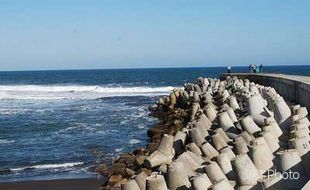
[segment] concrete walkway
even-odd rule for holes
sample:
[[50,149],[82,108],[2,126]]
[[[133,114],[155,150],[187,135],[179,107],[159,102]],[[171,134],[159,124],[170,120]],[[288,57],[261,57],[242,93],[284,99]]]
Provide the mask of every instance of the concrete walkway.
[[229,74],[227,73],[223,73],[222,76],[229,76],[227,75],[243,77],[248,78],[251,76],[271,77],[273,77],[281,79],[286,79],[294,81],[302,82],[303,83],[310,84],[310,76],[309,76],[291,75],[275,73],[233,73]]

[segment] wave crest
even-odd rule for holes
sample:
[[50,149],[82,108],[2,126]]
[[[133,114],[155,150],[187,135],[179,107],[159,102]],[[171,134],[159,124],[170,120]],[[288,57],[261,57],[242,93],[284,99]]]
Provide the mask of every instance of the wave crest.
[[23,100],[32,99],[78,99],[93,99],[105,97],[124,96],[148,96],[165,95],[175,88],[171,86],[153,87],[116,87],[112,87],[93,85],[47,85],[0,85],[0,99],[19,99]]
[[36,165],[23,167],[17,168],[13,168],[9,170],[13,171],[18,171],[30,169],[46,169],[63,168],[72,167],[84,164],[83,162],[72,162],[74,163],[70,163],[56,164],[50,164]]

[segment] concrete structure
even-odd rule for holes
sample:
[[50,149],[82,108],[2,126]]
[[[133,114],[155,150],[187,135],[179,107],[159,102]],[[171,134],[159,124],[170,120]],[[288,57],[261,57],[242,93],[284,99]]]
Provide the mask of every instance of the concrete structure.
[[232,76],[236,76],[239,78],[244,79],[246,78],[253,82],[266,86],[270,86],[276,89],[277,92],[287,100],[293,102],[297,104],[301,104],[302,106],[306,106],[309,111],[310,109],[310,103],[309,99],[310,95],[310,76],[305,76],[289,75],[283,74],[261,73],[257,74],[251,73],[233,73],[229,74],[225,73],[221,75],[221,79],[225,79],[224,78],[229,75]]

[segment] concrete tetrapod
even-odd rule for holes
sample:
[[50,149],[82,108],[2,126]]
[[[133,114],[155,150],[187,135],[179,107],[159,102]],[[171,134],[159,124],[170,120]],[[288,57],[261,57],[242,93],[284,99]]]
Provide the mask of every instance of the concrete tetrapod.
[[137,183],[141,190],[146,189],[146,180],[148,176],[147,175],[145,172],[142,172],[136,176],[135,176],[134,180],[135,179]]
[[268,129],[270,125],[270,127],[277,138],[279,138],[283,133],[280,127],[276,121],[273,117],[267,117],[269,118],[265,118],[265,125],[266,125],[265,127],[269,126],[268,127]]
[[283,131],[284,130],[289,131],[289,130],[291,123],[290,116],[291,118],[291,111],[284,99],[281,97],[277,99],[274,104],[274,112],[275,118],[277,122]]
[[234,144],[234,148],[233,146],[234,151],[238,154],[245,154],[249,152],[249,151],[246,141],[241,136],[237,138],[236,137]]
[[206,160],[202,159],[202,157],[197,155],[194,153],[190,151],[186,151],[190,157],[194,159],[199,165],[202,165],[205,161]]
[[199,163],[187,152],[185,152],[181,154],[175,161],[176,162],[182,162],[182,163],[187,174],[187,175],[191,177],[191,176],[195,176],[195,172],[199,167],[200,169],[200,163]]
[[290,107],[292,115],[296,115],[297,114],[297,110],[301,107],[298,103],[297,105],[294,105]]
[[284,182],[282,175],[279,173],[274,173],[276,174],[269,175],[268,174],[266,178],[266,176],[261,179],[260,182],[263,186],[264,189],[269,190],[288,190],[288,189]]
[[236,180],[236,176],[232,168],[232,166],[229,158],[226,153],[222,153],[217,157],[216,157],[218,165],[219,165],[223,172],[227,177],[230,180]]
[[240,108],[235,96],[229,96],[228,99],[228,103],[230,107],[234,110],[240,109]]
[[238,179],[238,184],[241,185],[256,185],[257,183],[257,181],[260,177],[259,173],[256,167],[247,154],[239,154],[241,155],[237,155],[232,161],[231,160],[233,169],[235,171]]
[[195,143],[191,143],[187,145],[186,144],[186,148],[190,151],[196,154],[197,155],[201,156],[202,154],[201,150],[200,149]]
[[193,128],[189,131],[190,133],[190,135],[192,142],[196,143],[200,148],[205,141],[205,136],[203,135],[206,135],[202,132],[201,131],[199,128]]
[[187,134],[181,131],[178,131],[175,136],[174,138],[174,142],[173,146],[176,153],[176,155],[177,155],[181,154],[184,150],[185,147],[184,147],[187,136]]
[[211,138],[212,138],[212,141],[215,148],[219,151],[228,145],[227,144],[227,143],[223,137],[219,133],[215,133]]
[[201,148],[202,151],[204,155],[207,159],[211,159],[219,155],[219,153],[212,145],[207,142],[203,144]]
[[257,126],[252,117],[252,116],[249,115],[241,119],[240,124],[241,122],[242,127],[248,134],[252,135],[256,133],[261,131],[261,129]]
[[307,117],[303,117],[305,118],[301,118],[294,124],[307,124],[305,125],[310,126],[310,122]]
[[173,156],[174,158],[174,148],[173,150],[174,137],[170,135],[165,134],[163,137],[157,150],[150,155],[150,156],[145,159],[145,166],[149,167],[147,168],[152,168],[158,166],[159,166],[162,164],[170,164],[172,161]]
[[233,122],[229,116],[229,114],[225,111],[223,112],[219,114],[218,113],[218,117],[219,123],[221,128],[226,132],[238,133],[237,129],[235,127]]
[[304,124],[295,124],[291,126],[291,130],[294,131],[295,130],[300,131],[301,129],[304,133],[309,135],[310,132],[309,127],[308,125],[303,123]]
[[263,144],[253,144],[250,148],[250,156],[253,162],[260,174],[264,174],[267,171],[273,167],[273,158],[271,153],[269,149],[266,149],[265,145]]
[[238,122],[237,116],[236,115],[234,111],[230,106],[227,110],[226,108],[226,110],[229,116],[234,123]]
[[263,101],[264,101],[261,95],[260,94],[256,94],[248,98],[246,102],[247,104],[248,109],[248,113],[252,116],[253,119],[258,125],[263,126],[265,122],[264,123],[264,119],[271,116],[271,112],[265,106]]
[[264,190],[258,185],[253,186],[247,185],[243,185],[245,186],[239,186],[235,189],[238,190]]
[[292,130],[290,133],[290,139],[299,138],[303,138],[307,139],[308,143],[310,140],[310,136],[306,129],[301,129],[299,130]]
[[274,137],[273,133],[269,131],[263,131],[265,132],[261,132],[260,134],[265,140],[268,145],[269,148],[272,153],[276,152],[280,147],[278,138]]
[[263,145],[265,150],[266,150],[266,155],[270,155],[268,156],[274,158],[274,157],[269,147],[267,142],[266,141],[264,137],[261,136],[256,138],[252,141],[251,142],[250,146],[251,144],[251,146],[256,145]]
[[161,175],[154,174],[154,175],[149,176],[146,180],[146,190],[168,190],[164,177]]
[[231,147],[229,146],[228,146],[224,148],[219,152],[222,154],[226,154],[228,156],[229,160],[231,160],[236,157],[236,156]]
[[243,138],[248,145],[250,145],[251,141],[255,139],[255,138],[248,133],[249,132],[244,131],[238,135]]
[[212,123],[209,119],[203,112],[204,111],[200,110],[198,112],[197,120],[195,124],[204,126],[207,130],[211,127]]
[[302,118],[306,117],[308,114],[307,108],[305,107],[299,107],[301,108],[297,109],[296,114],[297,114]]
[[231,185],[227,179],[222,179],[222,180],[216,183],[209,188],[212,190],[234,190],[233,186]]
[[301,189],[303,186],[308,180],[309,179],[303,167],[301,158],[297,150],[295,149],[287,149],[289,150],[284,150],[277,153],[280,157],[280,168],[283,176],[284,172],[287,176],[290,173],[292,173],[292,177],[288,177],[285,179],[285,183],[288,188],[290,188]]
[[185,170],[182,162],[174,162],[168,166],[167,179],[168,188],[171,190],[175,190],[183,188],[189,188],[191,185],[190,181],[188,179],[187,173],[183,170]]
[[192,186],[194,189],[195,190],[205,190],[209,188],[212,184],[210,180],[206,174],[204,173],[202,174],[197,174],[197,176],[196,176],[191,180],[192,184]]
[[209,162],[204,168],[204,169],[212,183],[215,183],[221,181],[223,179],[227,179],[227,178],[217,163],[213,161]]
[[208,130],[202,125],[196,124],[194,124],[194,129],[195,127],[198,131],[198,132],[204,139],[208,136],[209,136]]
[[308,137],[304,135],[305,136],[300,137],[296,137],[289,140],[289,147],[293,149],[296,149],[301,157],[309,153],[310,149],[309,139],[309,135]]
[[140,190],[140,188],[137,183],[134,179],[132,179],[123,184],[121,184],[121,190]]
[[209,119],[212,123],[216,118],[217,116],[217,112],[215,108],[210,104],[208,104],[206,108],[205,107],[204,111],[206,115]]
[[191,111],[191,118],[190,116],[191,121],[194,120],[195,116],[197,112],[200,108],[199,102],[195,102],[192,104]]
[[227,135],[222,128],[217,128],[216,130],[215,128],[215,133],[217,133],[221,135],[227,143],[232,141]]

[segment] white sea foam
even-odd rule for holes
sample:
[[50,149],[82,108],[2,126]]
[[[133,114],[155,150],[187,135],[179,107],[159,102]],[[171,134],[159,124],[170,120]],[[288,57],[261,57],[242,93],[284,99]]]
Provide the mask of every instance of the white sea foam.
[[24,100],[31,99],[44,100],[55,99],[53,100],[62,99],[94,99],[103,97],[126,96],[145,96],[164,95],[168,93],[175,88],[171,86],[157,87],[121,87],[99,86],[95,85],[91,86],[81,85],[22,85],[0,85],[0,99],[15,99]]
[[116,152],[120,152],[124,149],[122,148],[117,148],[113,150]]
[[8,144],[16,142],[14,141],[16,140],[12,140],[0,139],[0,144]]
[[133,139],[129,140],[129,142],[130,145],[136,144],[141,142],[141,141],[136,139]]
[[140,129],[144,129],[145,127],[145,125],[143,124],[138,124],[138,128]]
[[17,168],[13,168],[9,170],[13,171],[19,171],[29,169],[49,169],[60,168],[64,168],[76,166],[81,165],[84,163],[82,162],[72,162],[74,163],[70,163],[56,164],[50,164],[36,165],[23,167]]

